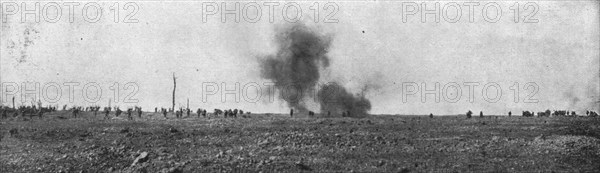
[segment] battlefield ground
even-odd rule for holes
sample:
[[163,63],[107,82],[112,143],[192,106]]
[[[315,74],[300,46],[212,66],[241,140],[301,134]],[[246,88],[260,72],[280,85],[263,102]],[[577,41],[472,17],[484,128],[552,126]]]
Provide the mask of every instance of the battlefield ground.
[[321,118],[297,117],[291,118],[287,115],[268,114],[252,115],[247,118],[205,118],[193,116],[176,119],[171,115],[165,118],[157,113],[144,113],[142,117],[129,120],[122,116],[103,119],[104,115],[85,112],[80,117],[72,118],[69,112],[60,111],[47,114],[41,119],[24,120],[20,118],[0,119],[0,172],[600,172],[600,118],[582,117],[556,117],[486,116],[467,119],[463,116],[410,116],[374,115],[364,118]]

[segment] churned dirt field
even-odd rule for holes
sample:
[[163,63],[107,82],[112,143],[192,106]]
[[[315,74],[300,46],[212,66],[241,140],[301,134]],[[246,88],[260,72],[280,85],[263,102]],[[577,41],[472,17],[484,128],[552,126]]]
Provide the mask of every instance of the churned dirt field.
[[144,113],[143,117],[130,121],[120,117],[103,120],[103,115],[94,116],[87,112],[79,118],[71,118],[69,113],[60,111],[48,114],[41,120],[36,118],[26,121],[20,118],[2,119],[0,129],[0,172],[305,172],[509,172],[600,172],[600,119],[584,117],[474,117],[468,120],[463,116],[428,117],[424,116],[372,116],[365,118],[315,118],[299,117],[291,118],[285,115],[253,115],[249,118],[207,118],[187,117],[182,119],[164,118],[160,114]]

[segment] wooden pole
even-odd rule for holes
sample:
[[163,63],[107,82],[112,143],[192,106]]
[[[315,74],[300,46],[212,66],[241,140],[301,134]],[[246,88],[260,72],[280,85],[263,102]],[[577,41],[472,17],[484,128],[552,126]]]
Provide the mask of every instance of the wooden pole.
[[176,78],[174,72],[173,73],[173,79],[174,85],[172,95],[172,111],[174,111],[175,101],[176,84]]

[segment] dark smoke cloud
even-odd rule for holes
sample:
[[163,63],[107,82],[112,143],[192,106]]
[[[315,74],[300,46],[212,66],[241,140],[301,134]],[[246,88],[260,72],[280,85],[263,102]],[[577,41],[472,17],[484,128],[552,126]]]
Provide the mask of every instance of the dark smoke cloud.
[[276,40],[278,48],[276,54],[267,56],[260,59],[261,77],[268,79],[275,83],[275,88],[282,93],[279,98],[284,100],[290,107],[298,111],[303,112],[309,111],[304,100],[315,97],[310,92],[318,90],[317,95],[317,100],[320,105],[322,114],[330,112],[334,115],[341,115],[341,113],[350,111],[351,116],[365,116],[371,108],[370,102],[365,98],[363,94],[355,96],[350,93],[343,87],[336,83],[330,83],[317,89],[317,83],[321,75],[321,71],[329,67],[330,63],[330,59],[327,55],[331,44],[332,36],[322,34],[302,24],[295,24],[277,31]]
[[275,87],[281,92],[280,98],[286,101],[290,107],[300,111],[308,111],[303,101],[307,97],[312,97],[303,91],[314,90],[320,77],[320,65],[324,68],[329,67],[329,59],[327,55],[331,42],[331,37],[317,33],[309,28],[302,24],[297,24],[283,29],[279,31],[276,36],[276,42],[279,47],[275,55],[270,55],[262,59],[260,63],[261,69],[261,78],[269,79],[275,83]]

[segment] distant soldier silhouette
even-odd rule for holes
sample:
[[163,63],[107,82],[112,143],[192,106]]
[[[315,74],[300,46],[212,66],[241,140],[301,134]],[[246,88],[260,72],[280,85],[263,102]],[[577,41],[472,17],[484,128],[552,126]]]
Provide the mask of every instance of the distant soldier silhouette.
[[128,117],[126,117],[130,120],[134,119],[132,117],[132,108],[128,108],[126,113]]
[[433,118],[433,114],[431,112],[429,116],[431,118]]
[[179,118],[182,118],[183,114],[184,113],[183,108],[180,107],[179,112]]
[[508,114],[509,118],[510,116],[511,118],[512,112],[509,111]]
[[480,116],[482,119],[483,115],[483,114],[481,110],[480,112]]
[[294,110],[292,109],[290,109],[290,116],[293,117]]
[[2,112],[2,118],[7,118],[7,109],[3,109]]
[[76,118],[78,113],[79,113],[79,109],[75,108],[72,110],[72,116]]
[[199,118],[201,116],[202,112],[203,111],[199,108],[198,107],[196,114],[197,112],[197,117]]
[[43,113],[44,113],[42,109],[39,109],[38,113],[37,111],[37,116],[39,116],[39,119],[42,119]]
[[141,118],[143,112],[142,111],[141,107],[137,109],[139,110],[137,112],[138,114],[138,118]]
[[162,111],[162,113],[165,119],[167,116],[167,110],[163,108]]
[[[27,114],[32,112],[30,112],[30,108],[29,107],[25,107],[27,108],[24,108],[20,111],[22,112],[22,116],[25,120],[27,115]],[[33,115],[31,114],[29,114],[31,120],[33,117]]]
[[187,117],[189,117],[191,112],[191,111],[188,107],[187,109]]
[[119,109],[121,108],[116,108],[116,114],[115,114],[117,118],[119,115],[121,115],[122,111],[122,110]]
[[214,112],[213,113],[215,117],[219,117],[218,116],[221,110],[219,109],[214,109]]
[[158,108],[156,106],[155,108],[155,113],[159,112],[158,111]]
[[467,118],[471,118],[472,114],[472,111],[469,110],[466,114]]
[[202,111],[202,116],[205,117],[206,117],[207,111],[205,110]]
[[94,107],[93,110],[94,117],[98,116],[97,115],[97,111],[98,112],[100,107]]
[[103,118],[108,119],[109,118],[110,108],[106,108],[105,106],[104,111],[105,117]]

